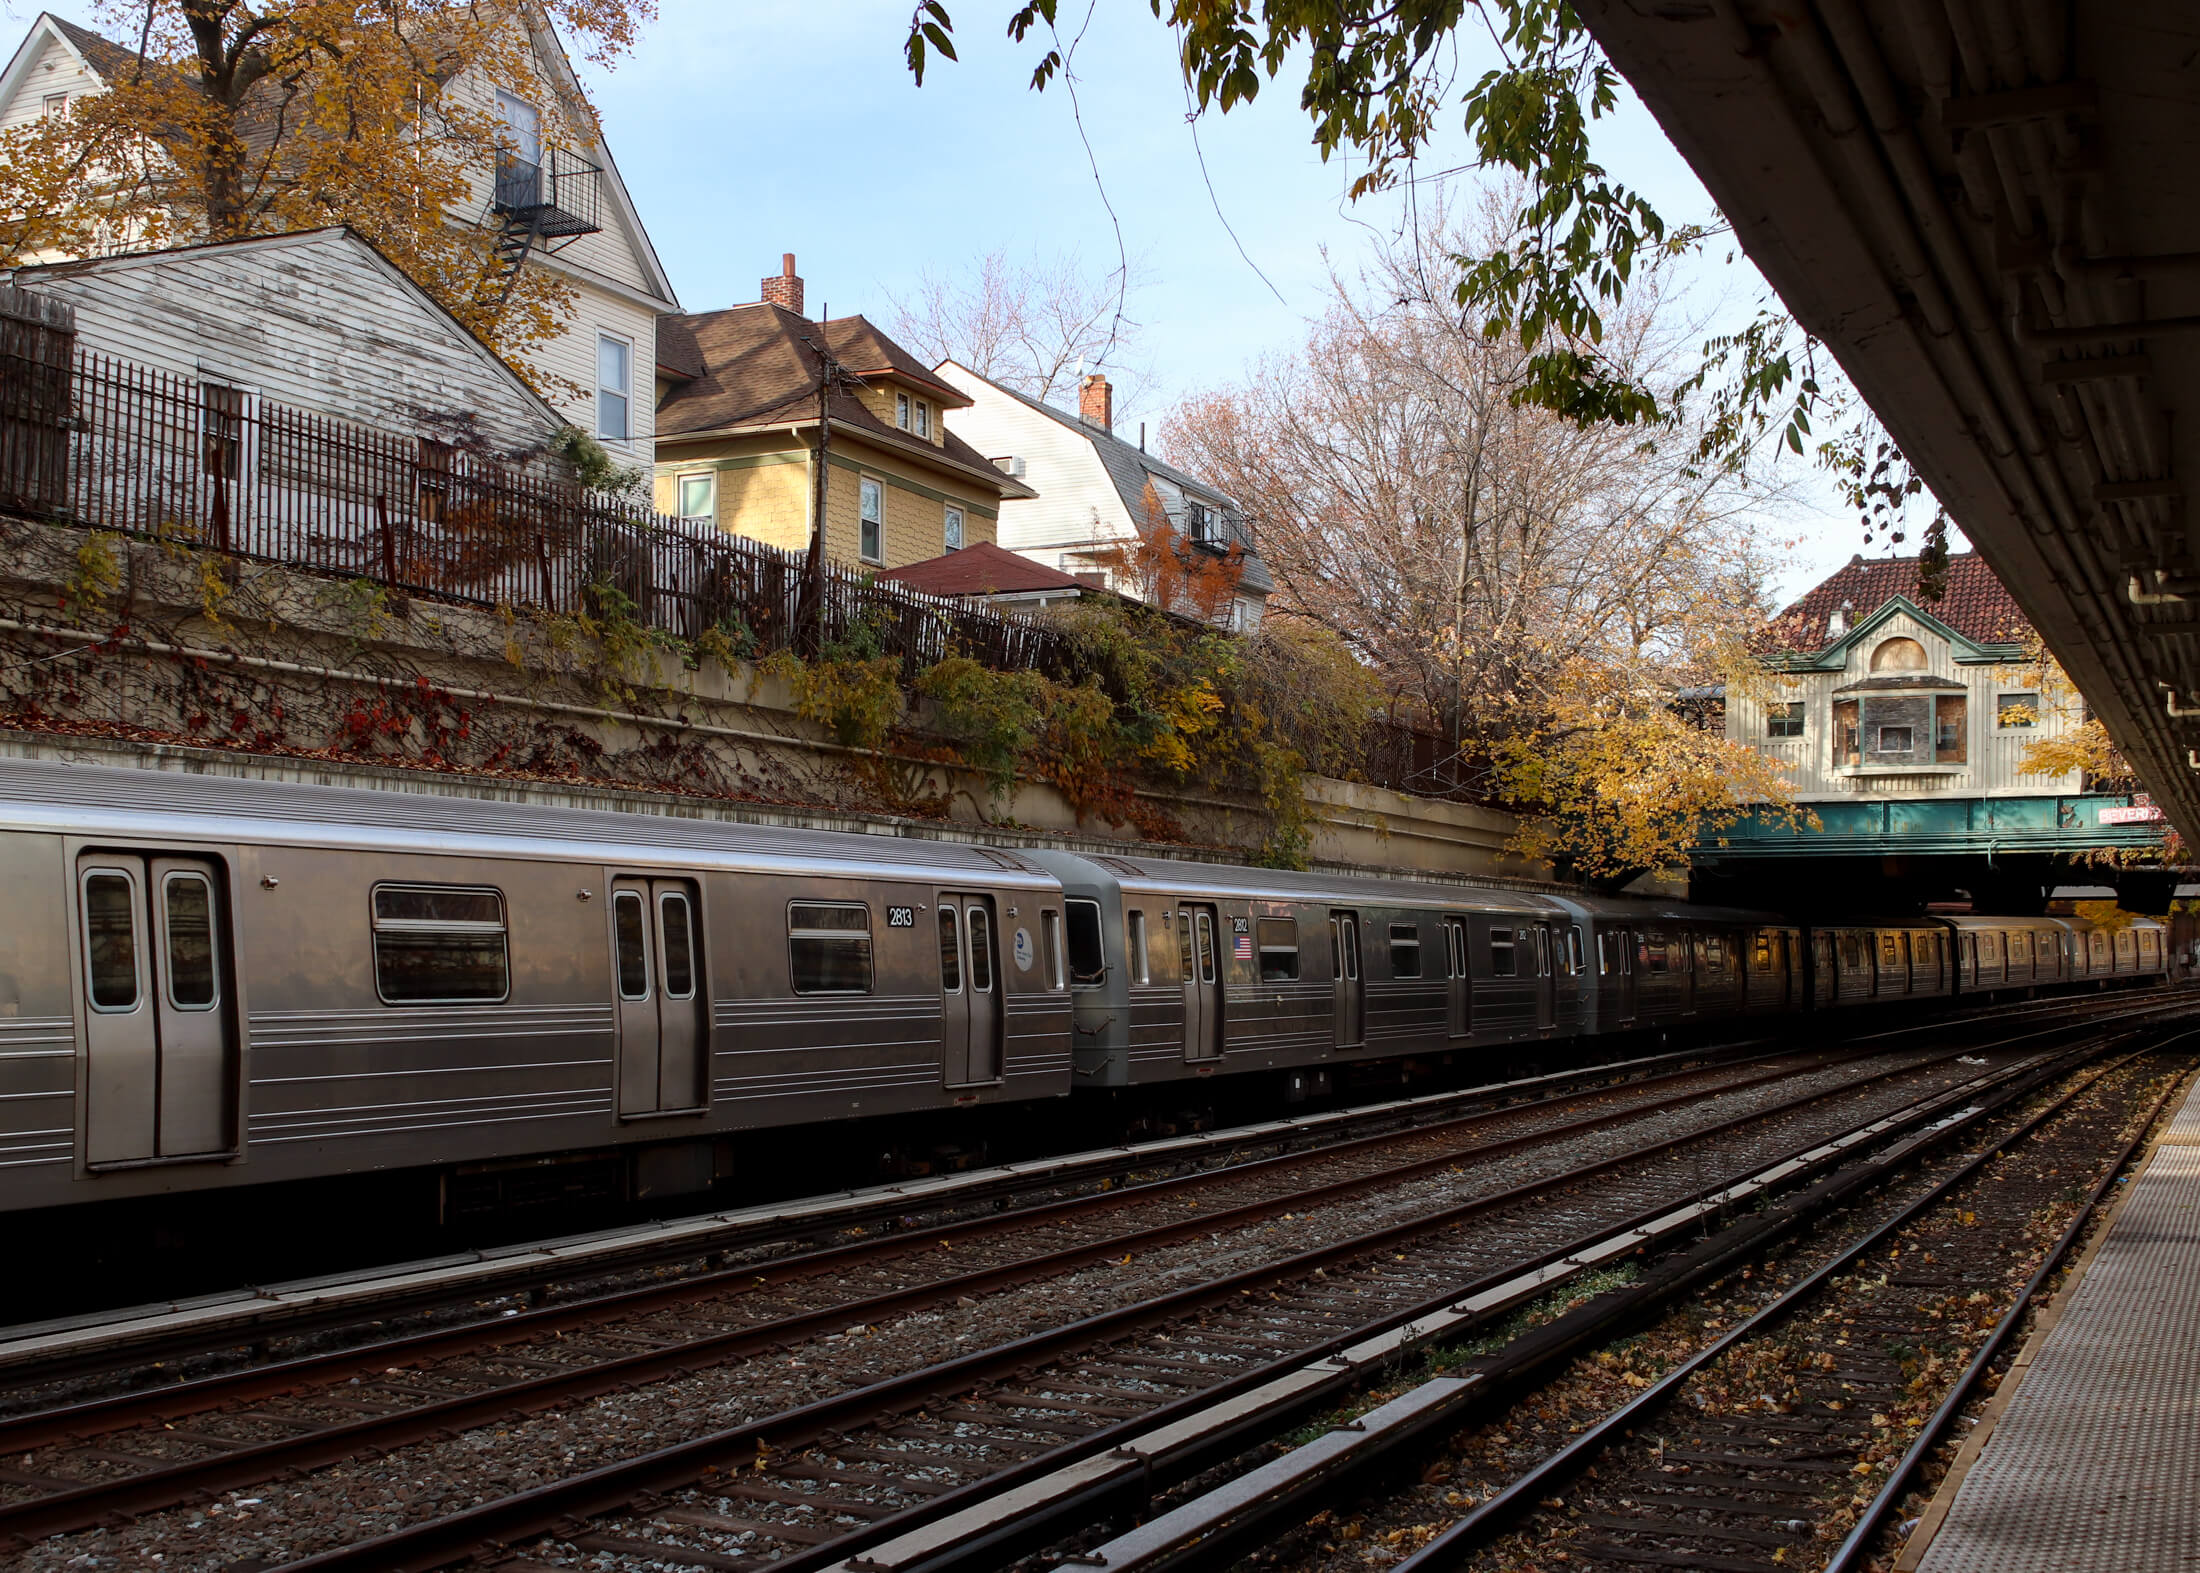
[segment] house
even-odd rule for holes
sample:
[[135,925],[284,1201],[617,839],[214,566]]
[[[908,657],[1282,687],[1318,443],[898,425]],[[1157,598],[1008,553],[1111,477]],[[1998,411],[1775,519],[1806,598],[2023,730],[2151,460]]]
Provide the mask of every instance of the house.
[[[0,271],[0,281],[73,308],[77,349],[176,378],[196,389],[201,408],[249,418],[264,404],[485,450],[505,459],[538,454],[561,423],[561,415],[508,365],[364,239],[345,228],[328,229]],[[78,403],[96,396],[78,388]]]
[[984,602],[990,605],[1032,610],[1101,593],[1094,585],[990,542],[978,542],[962,549],[878,575],[882,579],[933,595]]
[[1144,588],[1125,570],[1124,553],[1164,522],[1188,551],[1231,561],[1237,575],[1224,615],[1231,627],[1248,632],[1258,626],[1274,581],[1254,549],[1241,509],[1222,492],[1115,435],[1112,424],[1112,386],[1101,373],[1081,378],[1079,412],[1074,415],[1001,385],[950,358],[936,367],[938,377],[964,396],[947,418],[950,429],[1008,473],[1029,482],[1037,496],[1003,504],[999,543],[1037,562],[1073,575],[1100,574],[1108,586],[1135,597]]
[[996,467],[950,431],[941,415],[968,401],[861,315],[818,322],[804,315],[804,287],[789,253],[779,275],[762,280],[762,300],[714,312],[666,319],[661,363],[667,386],[657,413],[656,494],[658,509],[793,550],[807,549],[816,513],[821,446],[827,476],[824,545],[828,558],[850,566],[896,569],[993,540],[1004,501],[1032,497],[1032,488]]
[[[445,90],[502,118],[510,146],[479,168],[473,203],[449,221],[494,229],[506,266],[544,270],[570,283],[577,298],[559,336],[535,347],[523,366],[565,421],[600,438],[618,460],[647,469],[652,459],[650,379],[657,365],[657,319],[680,307],[608,149],[593,133],[579,146],[562,146],[550,129],[560,117],[548,112],[552,99],[570,101],[580,93],[570,62],[547,26],[529,28],[530,54],[538,73],[533,89],[511,90],[466,73]],[[67,109],[76,99],[103,91],[108,81],[139,64],[134,51],[81,26],[41,13],[0,76],[0,130]]]
[[1773,855],[1981,854],[1987,865],[2024,851],[2061,853],[2160,841],[2160,813],[2124,793],[2101,790],[2079,769],[2035,770],[2027,755],[2040,742],[2070,738],[2087,720],[2084,702],[2041,651],[2029,621],[1982,557],[1967,552],[1949,558],[1944,596],[1929,605],[1919,593],[1919,558],[1853,559],[1774,618],[1760,647],[1766,682],[1737,686],[1725,696],[1724,734],[1785,764],[1796,800],[1818,817],[1817,830],[1745,821],[1704,854],[1714,861]]

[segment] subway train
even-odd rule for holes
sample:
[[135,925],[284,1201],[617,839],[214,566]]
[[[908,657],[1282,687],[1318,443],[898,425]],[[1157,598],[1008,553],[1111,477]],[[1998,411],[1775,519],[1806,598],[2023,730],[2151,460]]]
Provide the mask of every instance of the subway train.
[[15,759],[0,767],[0,984],[0,1211],[392,1171],[478,1176],[581,1154],[612,1167],[628,1197],[693,1193],[741,1171],[744,1134],[1005,1104],[1061,1109],[1120,1089],[1265,1074],[1287,1097],[1327,1091],[1342,1067],[1444,1058],[1497,1072],[1548,1040],[1668,1032],[1718,1020],[2164,975],[2163,931],[2144,920],[2110,931],[2074,919],[1957,917],[1835,926],[1673,903],[1051,851]]

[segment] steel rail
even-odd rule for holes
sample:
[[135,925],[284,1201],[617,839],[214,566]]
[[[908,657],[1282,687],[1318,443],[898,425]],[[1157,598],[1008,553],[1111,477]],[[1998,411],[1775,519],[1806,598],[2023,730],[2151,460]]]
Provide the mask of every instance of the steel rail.
[[[2017,1079],[1958,1121],[1945,1122],[1824,1177],[1780,1205],[1677,1253],[1636,1284],[1599,1296],[1524,1334],[1465,1376],[1438,1377],[1339,1428],[1098,1546],[1078,1560],[1113,1573],[1178,1573],[1230,1563],[1263,1534],[1304,1517],[1316,1499],[1334,1496],[1349,1480],[1399,1456],[1420,1450],[1429,1434],[1449,1433],[1592,1343],[1606,1342],[1644,1324],[1677,1298],[1849,1203],[1859,1192],[1883,1183],[1929,1151],[1944,1147],[1999,1111],[2068,1071],[2049,1065],[2042,1075]],[[2092,1074],[2057,1101],[2058,1109],[2152,1050],[2138,1050]],[[946,1573],[962,1559],[938,1557],[897,1566],[894,1573]]]
[[[1594,1460],[1617,1438],[1672,1399],[1688,1380],[1733,1349],[1777,1325],[1818,1295],[1835,1277],[1918,1218],[2063,1109],[2076,1091],[1993,1144],[1890,1218],[1850,1243],[1836,1256],[1713,1343],[1673,1368],[1626,1404],[1594,1423],[1566,1446],[1486,1500],[1394,1568],[1396,1573],[1438,1573],[1456,1566],[1461,1559]],[[2064,1253],[2137,1143],[2127,1147],[2057,1249]],[[2141,1128],[2141,1138],[2159,1116],[2163,1105],[2185,1078],[2179,1076],[2155,1099]],[[2005,1322],[2012,1327],[2045,1274],[2035,1274]]]
[[[0,1419],[1,1457],[281,1393],[527,1341],[658,1309],[805,1281],[857,1262],[886,1262],[1070,1217],[1116,1211],[1321,1160],[1358,1153],[1565,1104],[1702,1076],[1701,1070],[1683,1070],[1637,1083],[1538,1100],[1110,1191],[1095,1192],[1027,1209],[888,1234],[746,1266],[719,1269],[665,1284],[644,1285],[459,1327],[415,1333],[146,1390],[117,1394]],[[1448,1148],[1443,1152],[1168,1224],[1139,1229],[811,1312],[806,1312],[573,1371],[606,1370],[621,1383],[674,1373],[691,1350],[700,1360],[725,1358],[725,1339],[813,1337],[834,1330],[836,1323],[867,1323],[971,1293],[1006,1287],[1139,1249],[1422,1176],[1467,1160],[1484,1159],[1779,1081],[1796,1073],[1792,1062],[1814,1055],[1780,1054],[1766,1072],[1712,1088],[1694,1088],[1509,1137]],[[12,1507],[0,1505],[0,1533],[7,1532]],[[1953,1052],[1905,1068],[1944,1062]]]
[[[1156,1297],[830,1397],[300,1560],[282,1573],[381,1573],[433,1569],[491,1544],[533,1537],[579,1518],[620,1509],[645,1493],[692,1484],[728,1459],[787,1453],[814,1440],[1132,1332],[1352,1258],[1384,1251],[1408,1238],[1444,1231],[1477,1214],[1494,1211],[1814,1102],[1855,1094],[1854,1084],[1589,1166]],[[1115,1444],[1126,1431],[1147,1429],[1245,1392],[1386,1330],[1420,1322],[1487,1287],[1565,1260],[1587,1246],[1579,1239],[1520,1259],[1466,1286],[1454,1285],[1405,1310],[1336,1334],[1126,1421],[986,1476],[831,1541],[773,1561],[774,1573],[805,1573],[906,1529],[928,1522]],[[2021,1076],[2053,1056],[2043,1056],[1923,1097],[1870,1123],[1890,1131],[1911,1128],[1987,1086]],[[1720,1196],[1741,1182],[1731,1175],[1597,1228],[1591,1242],[1641,1229],[1696,1199]],[[1772,1166],[1822,1150],[1829,1139],[1818,1136]],[[1768,1160],[1760,1156],[1742,1178],[1762,1172]]]
[[[1493,1156],[1655,1113],[1656,1107],[1619,1110],[1402,1165],[1383,1173],[1336,1182],[871,1296],[554,1373],[549,1373],[242,1447],[0,1506],[0,1543],[31,1541],[173,1506],[208,1492],[257,1483],[277,1472],[321,1467],[370,1448],[384,1449],[524,1411],[536,1411],[936,1305],[1074,1270],[1079,1266],[1230,1227],[1478,1157]],[[1952,1051],[1890,1068],[1878,1076],[1785,1100],[1529,1186],[1528,1191],[1630,1164],[1772,1117],[1944,1063],[1962,1051]],[[1516,1198],[1506,1192],[1444,1209],[1313,1253],[1327,1260],[1368,1250],[1370,1241],[1424,1234]],[[419,1342],[456,1342],[502,1332],[521,1318],[505,1318],[481,1327],[424,1336]],[[25,1418],[49,1437],[67,1436],[71,1410]],[[940,1229],[942,1235],[1021,1223],[1027,1214]],[[844,1260],[869,1254],[861,1243],[823,1253]],[[360,1363],[371,1351],[353,1350],[329,1362],[338,1367]],[[1103,1199],[1145,1200],[1148,1192],[1099,1193]],[[1277,1263],[1223,1281],[1273,1276]],[[738,1279],[765,1276],[759,1270],[733,1270],[725,1276]],[[554,1326],[567,1312],[558,1308],[538,1314]],[[26,1451],[19,1435],[8,1438],[6,1453]],[[1779,1078],[1777,1072],[1750,1080],[1749,1087]],[[367,1369],[381,1370],[388,1361],[377,1355]],[[1178,1293],[1210,1294],[1212,1284]],[[904,1244],[898,1235],[871,1244]]]

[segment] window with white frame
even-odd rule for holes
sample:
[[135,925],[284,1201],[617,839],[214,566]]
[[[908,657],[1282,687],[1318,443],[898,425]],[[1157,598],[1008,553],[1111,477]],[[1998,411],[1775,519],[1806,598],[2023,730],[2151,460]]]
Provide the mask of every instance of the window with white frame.
[[964,544],[964,510],[950,504],[944,511],[944,542],[946,551],[960,550]]
[[912,401],[907,393],[896,393],[896,425],[903,430],[909,430],[911,426]]
[[930,413],[928,405],[922,401],[917,401],[915,408],[915,431],[918,436],[929,439],[930,435]]
[[716,521],[716,472],[705,471],[680,474],[677,479],[678,516],[685,520]]
[[879,480],[866,476],[859,480],[860,516],[859,552],[864,561],[883,562],[883,516],[884,486]]
[[2030,730],[2038,727],[2041,713],[2040,694],[2036,691],[2004,692],[1997,695],[1996,725],[2001,730]]
[[626,341],[608,334],[598,334],[598,382],[596,400],[596,435],[601,438],[623,442],[631,440],[632,345]]
[[59,118],[67,115],[69,103],[69,94],[65,93],[44,94],[42,102],[42,114],[44,118]]

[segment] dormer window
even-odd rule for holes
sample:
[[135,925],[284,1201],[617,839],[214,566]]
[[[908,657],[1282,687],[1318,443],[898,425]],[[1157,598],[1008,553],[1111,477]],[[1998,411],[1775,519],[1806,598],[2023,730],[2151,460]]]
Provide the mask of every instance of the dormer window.
[[921,438],[930,440],[930,413],[928,405],[922,401],[918,401],[915,406],[915,433]]
[[912,422],[912,400],[907,393],[896,393],[896,426],[902,430],[910,430]]

